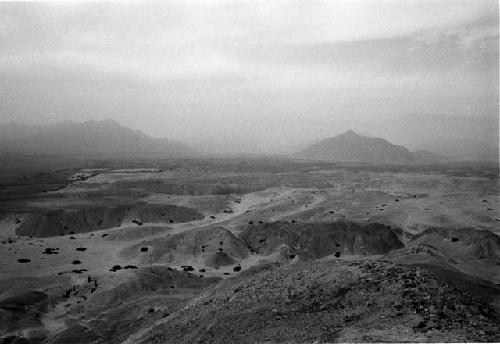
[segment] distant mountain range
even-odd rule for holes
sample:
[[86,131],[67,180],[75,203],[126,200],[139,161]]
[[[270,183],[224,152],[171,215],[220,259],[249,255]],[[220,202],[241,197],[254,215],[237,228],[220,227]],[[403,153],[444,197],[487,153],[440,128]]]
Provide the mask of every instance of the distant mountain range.
[[[498,118],[481,116],[475,118],[435,114],[414,114],[382,122],[360,124],[355,127],[357,133],[350,131],[338,136],[321,140],[310,140],[288,147],[288,152],[299,151],[295,156],[300,157],[325,160],[390,164],[429,163],[452,160],[489,161],[498,162],[499,151],[498,142]],[[150,155],[162,157],[186,157],[199,156],[202,150],[205,155],[215,154],[206,144],[198,150],[178,142],[160,138],[152,138],[141,132],[123,126],[112,120],[80,122],[67,121],[51,125],[33,125],[13,123],[0,124],[0,154],[77,155],[81,156]]]
[[341,135],[323,140],[304,149],[297,153],[296,156],[303,158],[325,160],[339,162],[371,163],[384,164],[401,164],[430,163],[442,161],[443,158],[433,153],[427,151],[421,150],[414,153],[402,146],[392,144],[385,139],[363,136],[349,130]]
[[101,121],[91,121],[80,123],[68,121],[50,125],[30,125],[14,123],[0,124],[0,153],[34,154],[81,155],[85,156],[102,155],[144,155],[151,154],[163,156],[182,156],[191,155],[195,152],[186,145],[171,140],[150,137],[139,131],[125,127],[110,119]]

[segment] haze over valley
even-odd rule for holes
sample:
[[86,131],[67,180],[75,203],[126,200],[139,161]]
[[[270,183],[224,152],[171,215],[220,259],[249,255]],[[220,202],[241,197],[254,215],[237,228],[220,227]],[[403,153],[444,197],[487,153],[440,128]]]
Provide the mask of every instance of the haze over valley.
[[[107,119],[99,121],[90,121],[81,123],[68,121],[49,125],[29,125],[12,122],[0,124],[0,152],[4,154],[54,154],[69,155],[73,154],[94,155],[132,155],[142,154],[169,157],[214,156],[234,156],[239,154],[300,156],[315,146],[334,138],[322,140],[317,138],[290,145],[275,146],[266,153],[257,148],[251,151],[233,151],[230,144],[215,149],[192,142],[175,141],[164,138],[153,138],[139,131],[124,127],[114,120]],[[389,144],[380,148],[380,153],[394,148],[394,142],[404,143],[395,146],[402,147],[404,157],[379,161],[399,164],[420,162],[421,163],[455,161],[498,162],[498,120],[492,117],[472,118],[432,115],[407,116],[396,120],[386,126],[374,123],[368,126],[361,125],[357,134],[351,128],[338,137],[350,132],[359,139],[364,138],[366,147],[372,145],[368,139],[389,137],[393,139]],[[338,162],[375,162],[378,158],[376,153],[368,152],[365,158],[346,159],[341,157],[334,158],[332,147],[326,146],[324,152],[315,157]],[[409,153],[407,146],[414,150],[414,156],[410,158]],[[377,137],[370,133],[379,133],[384,136]],[[348,144],[345,148],[349,151],[353,148]],[[335,127],[332,131],[336,132],[340,129]]]

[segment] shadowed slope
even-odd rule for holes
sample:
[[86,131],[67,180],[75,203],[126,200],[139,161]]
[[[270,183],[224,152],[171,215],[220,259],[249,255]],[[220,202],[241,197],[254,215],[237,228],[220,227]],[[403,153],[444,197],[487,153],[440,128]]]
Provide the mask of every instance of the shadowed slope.
[[389,226],[378,224],[361,225],[349,222],[319,223],[306,223],[302,224],[279,221],[277,222],[247,226],[240,236],[243,241],[259,253],[266,255],[275,252],[282,245],[288,245],[291,254],[314,258],[318,258],[337,253],[338,254],[361,255],[384,254],[394,249],[398,249],[403,247],[396,234]]
[[42,209],[26,214],[20,218],[16,228],[16,233],[20,235],[44,237],[95,231],[119,226],[123,223],[133,223],[140,224],[150,222],[159,222],[168,223],[187,222],[202,219],[203,215],[192,209],[173,205],[149,204],[138,204],[134,205],[122,205],[106,207],[91,207],[72,209],[66,209],[48,210]]

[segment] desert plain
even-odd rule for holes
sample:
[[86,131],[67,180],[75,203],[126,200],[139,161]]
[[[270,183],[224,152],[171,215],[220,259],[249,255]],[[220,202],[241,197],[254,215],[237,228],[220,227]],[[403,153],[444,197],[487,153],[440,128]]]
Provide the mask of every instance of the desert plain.
[[331,163],[287,158],[137,159],[93,159],[61,161],[50,156],[4,165],[0,179],[0,339],[1,343],[216,343],[378,341],[499,341],[500,275],[500,217],[498,165],[449,163],[405,166]]

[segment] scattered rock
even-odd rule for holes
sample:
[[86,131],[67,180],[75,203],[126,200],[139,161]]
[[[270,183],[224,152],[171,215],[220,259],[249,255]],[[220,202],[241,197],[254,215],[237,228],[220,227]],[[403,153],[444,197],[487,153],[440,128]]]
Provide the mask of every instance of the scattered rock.
[[115,272],[122,269],[123,268],[119,265],[115,265],[108,271]]
[[122,268],[124,269],[137,269],[138,267],[134,265],[127,265]]
[[75,269],[71,271],[74,273],[79,274],[80,274],[89,270],[85,269]]
[[49,255],[54,254],[58,254],[59,252],[58,253],[59,248],[45,248],[45,250],[41,253],[44,254]]

